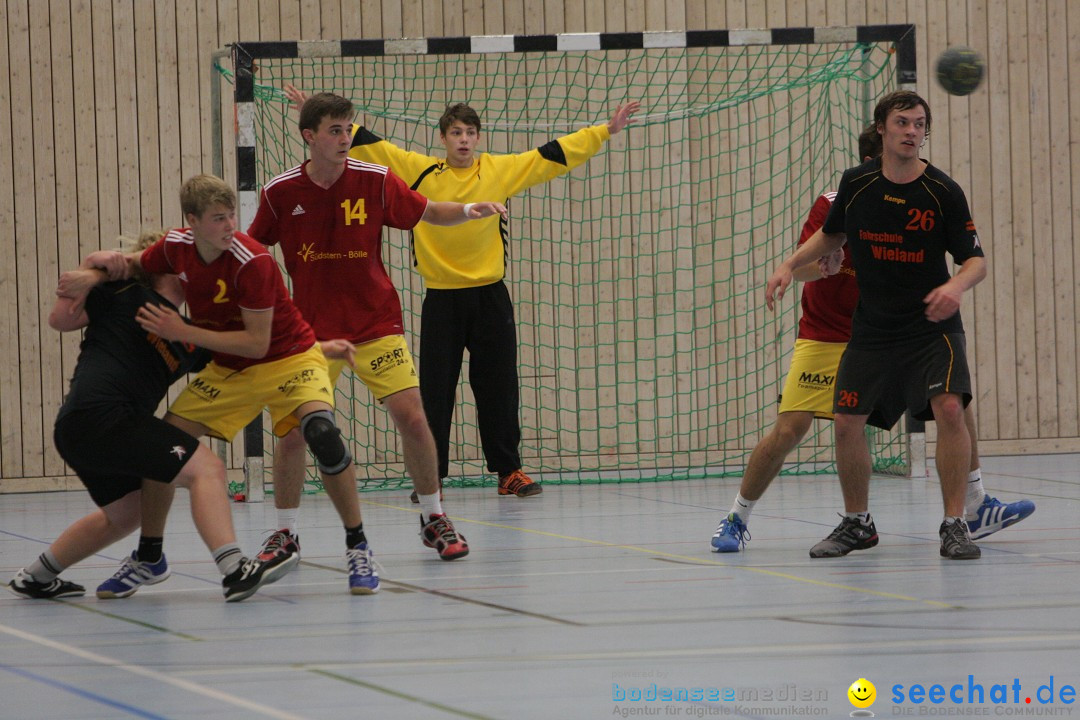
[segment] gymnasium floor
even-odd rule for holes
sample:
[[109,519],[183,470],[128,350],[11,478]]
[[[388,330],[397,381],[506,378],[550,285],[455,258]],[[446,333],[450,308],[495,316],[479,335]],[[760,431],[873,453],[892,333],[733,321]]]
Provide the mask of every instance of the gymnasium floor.
[[[183,491],[178,496],[166,542],[173,578],[124,600],[98,601],[92,591],[134,546],[126,541],[64,574],[90,588],[88,598],[35,602],[4,593],[0,599],[0,718],[368,718],[847,717],[854,710],[847,688],[864,677],[878,692],[869,712],[883,716],[1080,716],[1075,690],[1080,684],[1080,455],[985,459],[985,485],[1003,500],[1031,497],[1038,510],[1025,521],[982,541],[981,561],[944,561],[938,557],[939,492],[935,479],[873,478],[871,506],[882,539],[879,547],[834,560],[810,560],[806,550],[834,527],[841,501],[835,477],[781,477],[754,510],[749,547],[739,555],[711,554],[708,541],[739,480],[550,488],[538,499],[499,498],[493,489],[449,490],[445,506],[473,547],[469,558],[445,564],[419,542],[415,508],[403,492],[364,495],[365,526],[383,568],[383,591],[372,597],[350,596],[345,585],[342,533],[328,499],[307,496],[301,512],[302,563],[296,571],[242,603],[224,604],[216,571],[192,528]],[[90,505],[84,493],[0,496],[0,575],[4,582]],[[252,551],[274,524],[272,503],[233,506],[241,544]]]

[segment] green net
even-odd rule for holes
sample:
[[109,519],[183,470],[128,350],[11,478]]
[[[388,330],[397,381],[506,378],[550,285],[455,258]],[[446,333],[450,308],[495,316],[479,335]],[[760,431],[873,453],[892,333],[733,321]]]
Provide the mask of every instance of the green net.
[[[886,45],[824,44],[468,55],[406,55],[256,60],[256,160],[260,184],[304,159],[293,110],[280,90],[288,82],[310,92],[333,91],[353,99],[360,114],[356,121],[402,147],[440,156],[437,121],[448,102],[468,102],[483,119],[481,151],[522,152],[588,124],[606,121],[621,100],[641,99],[639,119],[583,167],[512,198],[507,281],[517,312],[523,460],[527,471],[547,483],[630,482],[739,474],[755,444],[776,419],[776,403],[795,337],[799,291],[787,293],[775,314],[763,305],[763,284],[772,270],[793,249],[809,207],[856,159],[856,139],[878,98],[895,85],[893,56]],[[363,384],[347,373],[338,385],[337,407],[364,488],[409,486],[394,425]],[[470,386],[463,380],[459,387],[451,451],[451,486],[493,482],[484,465]],[[386,230],[384,261],[402,297],[408,343],[418,357],[422,278],[413,270],[408,233]],[[831,424],[820,421],[784,472],[834,472]],[[904,473],[906,451],[898,430],[869,435],[877,471]],[[312,468],[309,488],[320,488]]]

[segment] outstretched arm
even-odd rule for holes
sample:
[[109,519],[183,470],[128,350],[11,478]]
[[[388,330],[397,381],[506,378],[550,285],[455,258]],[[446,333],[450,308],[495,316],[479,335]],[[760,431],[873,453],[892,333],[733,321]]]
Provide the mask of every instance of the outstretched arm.
[[307,93],[296,87],[290,83],[286,83],[283,87],[283,91],[285,95],[292,103],[298,115],[307,97]]
[[508,210],[503,204],[494,202],[481,202],[464,204],[455,202],[438,202],[429,200],[421,220],[430,224],[447,226],[460,224],[467,221],[491,216],[497,214],[501,215],[504,219],[508,218]]

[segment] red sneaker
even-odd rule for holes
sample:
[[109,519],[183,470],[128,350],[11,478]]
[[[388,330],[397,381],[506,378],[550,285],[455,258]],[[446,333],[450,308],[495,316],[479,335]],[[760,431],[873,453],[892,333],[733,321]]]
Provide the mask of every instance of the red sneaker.
[[431,516],[426,524],[421,517],[421,537],[425,546],[436,549],[441,559],[449,561],[466,556],[470,552],[464,536],[458,534],[449,519],[445,514]]
[[498,486],[498,495],[515,495],[518,497],[527,497],[541,494],[543,490],[541,485],[535,482],[520,469],[518,469],[506,475],[500,475]]
[[256,558],[264,563],[268,563],[276,558],[288,556],[294,554],[299,557],[300,552],[298,536],[291,535],[287,530],[282,529],[271,533],[263,545]]

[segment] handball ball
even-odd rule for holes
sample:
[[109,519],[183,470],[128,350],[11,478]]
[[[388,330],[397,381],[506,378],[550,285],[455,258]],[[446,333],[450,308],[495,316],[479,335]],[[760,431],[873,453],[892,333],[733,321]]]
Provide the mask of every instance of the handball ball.
[[968,95],[978,88],[982,80],[984,72],[984,63],[982,57],[972,48],[964,46],[955,46],[948,49],[938,57],[936,68],[936,74],[939,83],[946,92],[953,95],[962,96]]

